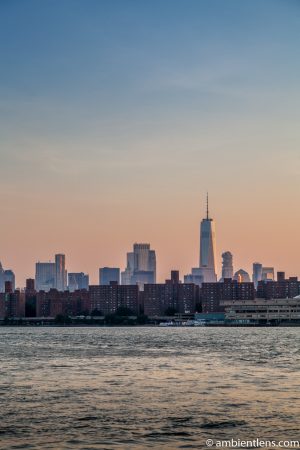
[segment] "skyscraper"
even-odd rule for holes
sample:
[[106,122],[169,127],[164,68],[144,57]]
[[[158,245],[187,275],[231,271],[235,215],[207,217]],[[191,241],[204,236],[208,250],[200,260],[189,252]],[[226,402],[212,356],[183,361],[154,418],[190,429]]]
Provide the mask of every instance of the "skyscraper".
[[262,280],[262,264],[257,262],[256,262],[254,263],[253,264],[253,271],[252,280],[254,284],[255,288],[257,290],[258,282]]
[[48,291],[52,288],[55,288],[55,281],[56,267],[55,263],[49,262],[48,263],[38,262],[36,264],[35,283],[37,292],[38,291],[43,290],[47,292]]
[[146,243],[135,243],[133,247],[133,252],[127,253],[127,265],[125,270],[122,274],[122,284],[138,284],[143,291],[144,284],[156,282],[156,256],[155,251],[150,249],[150,244]]
[[274,281],[275,277],[274,276],[274,268],[272,267],[262,267],[262,280],[269,280]]
[[4,270],[0,261],[0,293],[4,293],[5,289],[4,272]]
[[285,280],[285,272],[279,271],[277,273],[277,281],[280,282],[284,282]]
[[233,278],[233,257],[231,252],[227,251],[222,254],[222,280],[224,280],[226,278]]
[[15,275],[13,271],[9,269],[4,271],[4,283],[8,281],[11,283],[13,293],[15,290]]
[[125,269],[122,273],[121,271],[121,284],[124,285],[130,285],[131,283],[131,277],[133,276],[134,270],[134,253],[132,252],[128,252],[127,255],[127,264]]
[[110,285],[111,282],[115,282],[120,285],[120,270],[121,269],[117,268],[104,267],[99,269],[99,285]]
[[55,286],[58,291],[62,291],[66,290],[67,284],[66,276],[65,263],[65,255],[63,254],[56,254],[55,257]]
[[71,292],[84,289],[88,290],[89,286],[89,275],[85,274],[82,272],[78,273],[68,273],[68,290]]
[[203,275],[204,282],[217,282],[216,265],[216,246],[215,225],[213,219],[209,217],[208,198],[207,194],[207,211],[206,218],[202,220],[200,227],[200,262],[199,266]]
[[200,287],[201,287],[202,284],[204,280],[202,269],[197,267],[198,268],[192,268],[190,274],[184,275],[184,283],[192,283]]
[[4,293],[5,291],[5,283],[10,281],[12,288],[13,293],[15,289],[15,275],[13,271],[9,269],[10,270],[4,270],[0,261],[0,293]]
[[250,277],[248,273],[245,270],[241,269],[234,274],[233,279],[234,280],[240,283],[250,283]]

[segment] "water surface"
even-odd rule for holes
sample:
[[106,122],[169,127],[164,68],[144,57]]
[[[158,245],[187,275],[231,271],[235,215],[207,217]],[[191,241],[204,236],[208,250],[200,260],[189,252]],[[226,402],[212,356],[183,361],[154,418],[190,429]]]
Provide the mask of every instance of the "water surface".
[[2,449],[135,449],[203,449],[207,439],[299,439],[300,419],[300,328],[89,328],[0,328],[0,417],[0,444]]

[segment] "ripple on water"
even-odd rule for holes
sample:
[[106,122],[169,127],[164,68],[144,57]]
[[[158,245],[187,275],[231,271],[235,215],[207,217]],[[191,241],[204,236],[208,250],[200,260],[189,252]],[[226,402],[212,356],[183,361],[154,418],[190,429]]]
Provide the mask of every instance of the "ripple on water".
[[299,427],[300,407],[299,403],[300,333],[297,328],[251,329],[236,328],[180,329],[137,328],[37,328],[0,328],[1,374],[0,379],[1,413],[0,440],[4,450],[18,448],[67,450],[71,449],[132,449],[161,448],[168,450],[179,448],[204,448],[206,438],[250,438],[254,437],[279,439],[293,436]]

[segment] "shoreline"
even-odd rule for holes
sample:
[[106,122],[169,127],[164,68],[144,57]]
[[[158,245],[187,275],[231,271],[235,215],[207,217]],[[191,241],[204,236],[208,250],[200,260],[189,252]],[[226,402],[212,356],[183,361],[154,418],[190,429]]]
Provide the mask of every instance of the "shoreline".
[[56,328],[143,328],[176,329],[189,329],[218,328],[275,328],[290,327],[295,328],[300,327],[300,323],[296,323],[286,322],[287,323],[273,324],[209,324],[201,326],[185,326],[179,325],[162,327],[157,324],[148,324],[140,325],[142,324],[133,325],[119,324],[114,325],[84,324],[17,324],[0,324],[0,328]]

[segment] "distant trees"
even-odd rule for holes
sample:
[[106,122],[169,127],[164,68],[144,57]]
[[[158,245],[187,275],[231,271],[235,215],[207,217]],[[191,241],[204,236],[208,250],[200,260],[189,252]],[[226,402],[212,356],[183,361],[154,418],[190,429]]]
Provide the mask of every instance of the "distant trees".
[[148,323],[148,318],[145,314],[137,315],[130,309],[126,307],[119,307],[115,313],[106,315],[105,318],[105,323],[109,325],[142,325]]
[[109,325],[119,325],[124,323],[125,322],[124,317],[120,316],[119,316],[116,314],[109,314],[105,316],[105,323]]
[[68,325],[72,323],[72,321],[70,317],[66,315],[61,314],[57,314],[54,320],[55,324],[60,325]]
[[[102,316],[102,312],[100,310],[96,309],[94,309],[93,311],[92,309],[91,315],[92,317],[97,316]],[[87,315],[89,314],[84,314]]]
[[62,326],[79,325],[77,326],[85,325],[98,326],[109,325],[114,326],[123,325],[127,326],[144,325],[149,323],[148,316],[143,314],[137,315],[130,309],[126,307],[120,307],[114,314],[108,314],[104,317],[102,312],[98,310],[94,310],[91,314],[87,311],[82,311],[80,315],[72,317],[66,314],[58,314],[53,318],[42,318],[38,321],[32,322],[32,319],[22,318],[10,318],[7,316],[3,319],[1,325],[6,326],[26,326],[30,324],[37,326],[49,325]]
[[178,314],[178,310],[177,309],[172,307],[168,307],[164,312],[165,315],[168,316],[174,316],[177,312]]
[[196,303],[195,308],[198,313],[201,313],[202,311],[202,303]]
[[135,315],[133,311],[130,309],[126,307],[119,307],[116,312],[116,315],[121,316],[128,317],[126,316],[131,316]]
[[139,325],[143,325],[148,323],[148,316],[144,314],[142,314],[138,316],[137,319],[137,324]]

